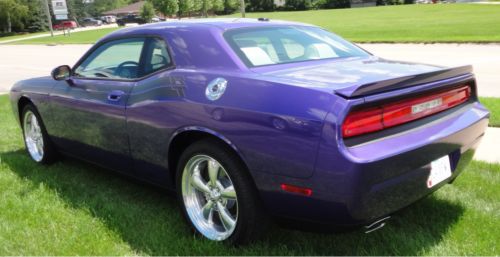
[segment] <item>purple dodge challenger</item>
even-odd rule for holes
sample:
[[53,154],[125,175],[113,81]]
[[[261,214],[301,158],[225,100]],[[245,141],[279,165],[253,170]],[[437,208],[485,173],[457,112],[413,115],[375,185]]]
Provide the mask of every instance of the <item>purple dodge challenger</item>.
[[489,112],[478,102],[476,83],[470,66],[451,68],[388,60],[377,57],[327,31],[311,25],[262,19],[214,19],[160,23],[118,30],[102,38],[72,67],[65,65],[54,69],[52,77],[34,78],[18,82],[11,90],[10,97],[15,114],[22,127],[27,151],[35,162],[46,164],[54,162],[59,154],[70,155],[177,192],[184,216],[194,230],[208,239],[238,244],[250,241],[263,232],[271,219],[277,217],[306,224],[342,226],[366,226],[368,232],[381,227],[390,214],[413,203],[455,179],[471,158],[488,124]]

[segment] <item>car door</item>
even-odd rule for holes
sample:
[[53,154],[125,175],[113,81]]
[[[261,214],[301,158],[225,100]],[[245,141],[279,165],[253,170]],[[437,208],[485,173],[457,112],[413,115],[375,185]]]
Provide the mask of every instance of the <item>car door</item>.
[[174,64],[166,43],[162,38],[148,38],[143,54],[145,62],[143,66],[145,77],[138,81],[132,90],[126,112],[131,150],[131,155],[134,159],[135,175],[142,179],[162,186],[171,185],[172,182],[167,170],[167,154],[169,139],[181,120],[186,118],[175,114],[184,95],[184,78],[175,74]]
[[142,52],[146,38],[130,38],[114,40],[102,43],[90,50],[75,66],[72,70],[73,74],[68,81],[59,81],[51,94],[52,119],[53,119],[51,131],[55,144],[63,151],[70,154],[119,171],[128,171],[132,169],[125,115],[126,106],[131,90],[141,75],[140,67]]

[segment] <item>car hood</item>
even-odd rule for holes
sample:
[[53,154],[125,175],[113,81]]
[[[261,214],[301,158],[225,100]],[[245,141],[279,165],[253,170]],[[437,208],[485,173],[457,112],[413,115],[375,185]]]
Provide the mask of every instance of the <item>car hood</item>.
[[314,61],[254,68],[254,71],[272,81],[307,87],[332,91],[345,97],[355,97],[392,90],[398,88],[402,88],[458,76],[468,74],[472,72],[471,66],[465,66],[454,68],[447,68],[439,66],[425,64],[388,60],[372,56],[364,58],[349,58],[333,60],[326,60]]
[[39,77],[22,80],[17,82],[11,87],[10,91],[12,92],[35,93],[45,95],[50,93],[50,91],[54,85],[54,84],[58,82],[56,81],[49,76],[45,76],[43,77]]

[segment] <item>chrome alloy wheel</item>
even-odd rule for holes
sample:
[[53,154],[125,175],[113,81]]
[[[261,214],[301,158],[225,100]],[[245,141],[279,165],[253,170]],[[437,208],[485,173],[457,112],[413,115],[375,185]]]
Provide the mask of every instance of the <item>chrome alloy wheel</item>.
[[236,192],[232,182],[228,174],[224,168],[218,161],[207,155],[195,155],[187,162],[182,175],[182,196],[187,213],[191,221],[199,232],[211,240],[220,241],[224,240],[231,236],[236,227],[238,216],[238,202]]
[[40,162],[43,158],[44,154],[44,144],[42,132],[39,123],[38,119],[32,111],[27,111],[24,116],[23,123],[25,143],[28,151],[31,156],[36,162]]

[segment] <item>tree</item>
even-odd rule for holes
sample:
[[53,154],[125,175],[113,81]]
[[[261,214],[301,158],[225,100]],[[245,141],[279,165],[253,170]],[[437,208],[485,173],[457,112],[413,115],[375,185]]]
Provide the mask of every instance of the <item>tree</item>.
[[202,14],[204,17],[208,17],[208,11],[212,9],[213,5],[213,1],[211,0],[202,0],[201,3],[201,10]]
[[153,5],[148,1],[147,0],[141,8],[140,13],[141,18],[143,18],[146,22],[150,23],[152,19],[155,15],[155,10]]
[[47,17],[45,11],[45,1],[41,0],[21,0],[17,2],[28,7],[28,12],[26,16],[22,20],[23,26],[25,30],[32,32],[39,31],[43,31],[48,29],[48,24]]
[[211,10],[215,12],[219,11],[223,11],[224,9],[224,0],[212,0],[212,8]]
[[77,18],[81,18],[86,17],[90,14],[86,13],[86,4],[81,0],[66,0],[68,9],[69,15],[68,15],[70,19],[76,20]]
[[196,11],[200,11],[203,17],[208,17],[209,12],[223,11],[225,6],[225,0],[194,0],[194,10]]
[[[171,16],[175,14],[179,11],[179,1],[177,0],[153,0],[152,2],[155,8],[164,15],[167,16]],[[184,0],[180,0],[182,1]]]
[[224,3],[224,13],[227,14],[234,13],[239,8],[240,2],[239,0],[225,0]]
[[245,18],[245,14],[246,6],[245,0],[240,0],[240,12],[243,18]]
[[182,0],[180,1],[179,2],[179,16],[178,14],[179,19],[183,16],[190,16],[191,11],[195,11],[195,1],[193,0]]
[[27,6],[17,1],[13,0],[0,0],[0,23],[2,27],[2,31],[8,33],[12,32],[13,25],[19,26],[23,28],[24,26],[23,19],[27,17],[29,8]]
[[291,10],[308,10],[312,8],[312,4],[311,0],[286,0],[285,7],[286,9]]
[[248,2],[247,9],[250,11],[274,11],[274,1],[272,0],[249,0]]

